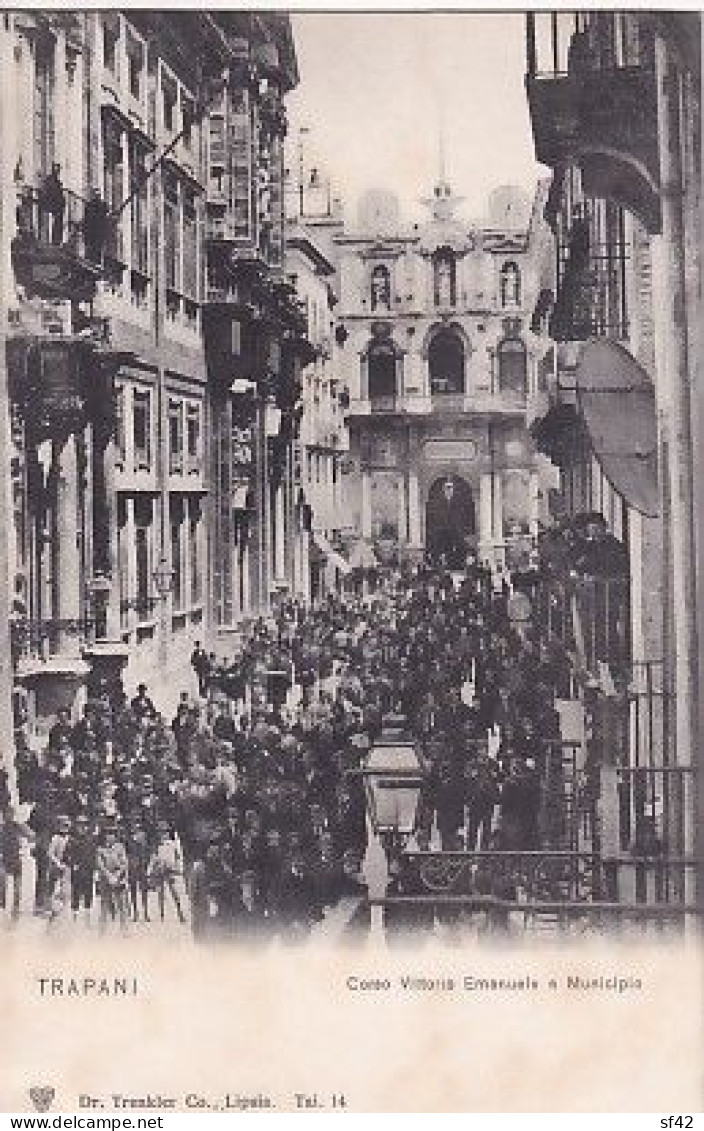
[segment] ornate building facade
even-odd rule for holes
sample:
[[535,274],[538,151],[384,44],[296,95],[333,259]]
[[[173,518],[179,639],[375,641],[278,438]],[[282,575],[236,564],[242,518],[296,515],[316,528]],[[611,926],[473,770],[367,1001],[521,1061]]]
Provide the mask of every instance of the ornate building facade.
[[0,418],[6,454],[0,492],[5,523],[0,578],[9,637],[0,651],[3,711],[14,705],[15,725],[40,738],[61,705],[76,710],[87,693],[123,677],[128,691],[143,679],[168,699],[190,675],[188,659],[196,638],[208,642],[242,616],[268,609],[274,590],[281,515],[276,494],[289,469],[302,365],[308,354],[306,316],[284,274],[283,144],[286,127],[284,97],[299,79],[289,21],[278,15],[128,12],[55,14],[6,12],[0,25],[0,122],[4,148],[0,237],[1,299]]
[[597,760],[602,780],[602,851],[613,855],[648,845],[682,862],[667,884],[684,899],[694,891],[698,836],[704,827],[697,660],[702,613],[696,590],[699,568],[695,547],[702,534],[701,477],[694,438],[701,435],[701,105],[700,18],[698,14],[586,12],[530,14],[527,18],[527,91],[537,158],[554,170],[545,214],[554,236],[533,321],[553,343],[552,367],[530,411],[536,442],[560,468],[559,521],[567,532],[596,518],[614,551],[615,569],[565,572],[551,605],[575,612],[572,625],[558,614],[550,629],[572,652],[595,697],[593,717],[615,715]]
[[534,289],[529,208],[517,190],[496,190],[487,221],[476,226],[458,217],[459,201],[442,175],[428,204],[429,220],[423,225],[402,226],[394,200],[375,192],[363,201],[357,230],[346,229],[336,237],[340,293],[337,334],[340,345],[340,371],[349,394],[350,470],[347,480],[349,507],[358,538],[382,554],[428,555],[461,565],[469,548],[500,568],[507,554],[524,554],[538,527],[541,483],[525,421],[526,397],[540,358],[528,321]]
[[299,511],[290,573],[293,593],[306,601],[318,601],[326,592],[338,589],[349,566],[340,551],[344,518],[343,477],[348,448],[348,437],[338,369],[340,351],[334,336],[337,300],[335,289],[336,269],[319,229],[314,222],[298,217],[287,229],[287,271],[305,308],[313,357],[303,374],[300,428],[294,447],[292,485],[295,491],[294,505]]

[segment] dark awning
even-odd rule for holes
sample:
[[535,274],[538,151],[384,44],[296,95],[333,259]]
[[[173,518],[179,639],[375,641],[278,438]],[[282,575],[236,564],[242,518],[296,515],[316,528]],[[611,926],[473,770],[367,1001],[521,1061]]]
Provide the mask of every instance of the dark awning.
[[625,348],[607,339],[594,339],[586,342],[582,349],[576,371],[577,402],[596,457],[607,480],[628,505],[647,516],[656,517],[660,509],[657,464],[657,424],[654,386],[646,372]]

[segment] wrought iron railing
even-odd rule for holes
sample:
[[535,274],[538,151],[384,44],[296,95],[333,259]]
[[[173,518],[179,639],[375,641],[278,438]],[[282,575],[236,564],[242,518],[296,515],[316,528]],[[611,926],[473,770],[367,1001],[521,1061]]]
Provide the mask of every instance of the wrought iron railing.
[[89,202],[73,191],[62,187],[54,197],[40,189],[24,186],[18,192],[16,215],[17,238],[31,240],[43,246],[63,248],[78,258],[96,264],[101,264],[104,254],[117,247],[120,231],[105,213],[99,212],[100,203]]
[[692,917],[700,920],[704,909],[695,900],[695,879],[698,862],[692,855],[670,856],[634,853],[603,857],[594,852],[562,851],[488,851],[468,852],[410,852],[401,859],[401,883],[394,885],[382,896],[370,898],[370,906],[383,908],[395,926],[423,924],[429,930],[448,923],[458,926],[481,913],[487,929],[530,931],[571,929],[613,931],[630,924],[642,928],[685,927]]
[[613,935],[636,930],[641,934],[681,933],[685,929],[701,930],[704,923],[704,906],[693,899],[678,905],[663,903],[616,902],[605,899],[592,902],[541,900],[529,904],[488,894],[473,893],[469,895],[374,896],[367,900],[372,911],[371,922],[374,931],[374,909],[382,910],[383,916],[378,926],[388,934],[405,930],[410,934],[420,930],[430,934],[449,925],[458,928],[473,925],[477,932],[504,935],[540,934],[547,929],[552,933],[588,934],[592,932]]
[[612,11],[559,11],[527,12],[526,25],[527,71],[529,78],[535,80],[562,79],[592,73],[635,70],[653,66],[653,47],[652,34],[647,34],[646,23],[635,13]]
[[33,658],[46,659],[57,653],[61,644],[69,638],[73,638],[80,642],[87,640],[96,619],[87,614],[75,618],[41,617],[26,617],[13,619],[10,624],[11,645],[13,661],[15,665],[22,659]]

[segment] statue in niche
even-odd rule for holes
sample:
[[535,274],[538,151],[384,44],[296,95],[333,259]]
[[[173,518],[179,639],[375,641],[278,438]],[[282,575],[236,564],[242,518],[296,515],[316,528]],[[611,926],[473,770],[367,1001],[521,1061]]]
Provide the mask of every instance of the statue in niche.
[[455,265],[450,253],[439,253],[435,260],[435,301],[437,306],[450,306],[455,304]]
[[383,266],[378,266],[373,269],[371,280],[371,304],[373,310],[380,309],[390,310],[390,278],[388,269]]

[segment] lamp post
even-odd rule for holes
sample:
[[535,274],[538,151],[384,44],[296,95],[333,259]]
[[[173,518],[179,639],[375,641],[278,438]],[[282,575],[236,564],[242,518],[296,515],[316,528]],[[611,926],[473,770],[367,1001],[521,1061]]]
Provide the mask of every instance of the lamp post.
[[383,844],[388,859],[402,847],[415,830],[418,807],[424,772],[416,744],[408,737],[405,727],[405,720],[400,717],[390,716],[383,725],[381,735],[370,751],[362,771],[369,817],[374,832]]

